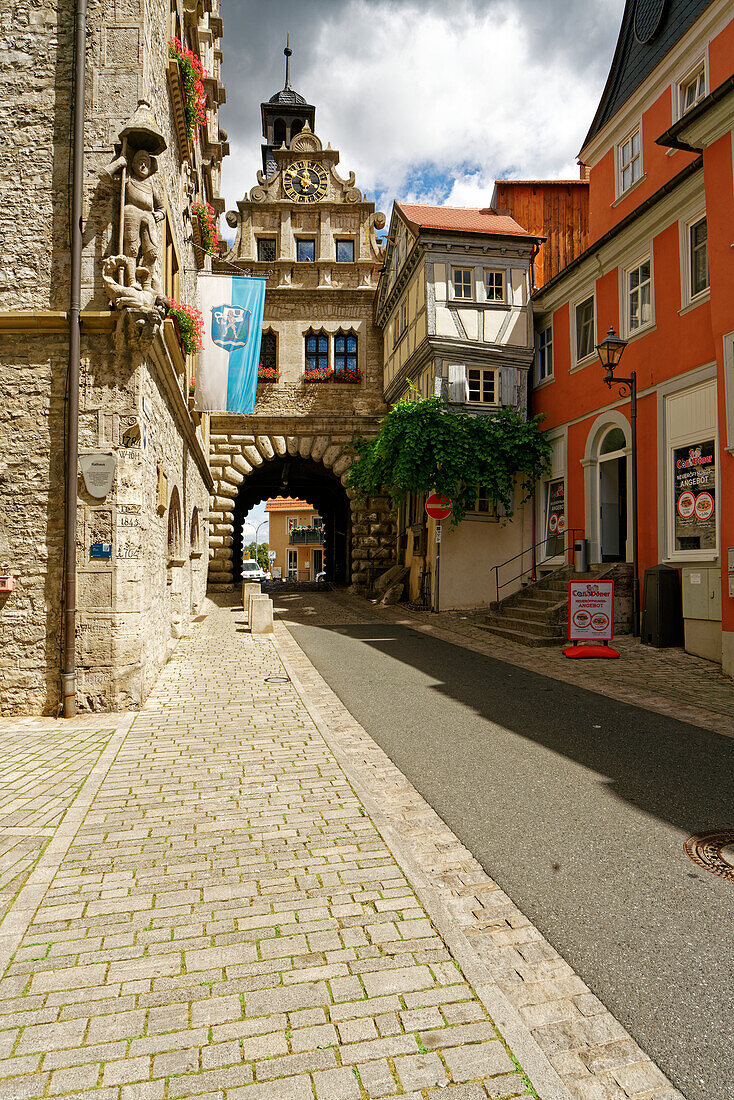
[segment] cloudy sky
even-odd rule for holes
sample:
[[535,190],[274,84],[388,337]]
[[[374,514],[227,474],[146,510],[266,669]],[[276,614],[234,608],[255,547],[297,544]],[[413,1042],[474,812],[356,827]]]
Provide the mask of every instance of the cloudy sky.
[[358,184],[389,215],[393,198],[472,206],[488,203],[494,180],[501,177],[578,178],[576,157],[596,107],[609,68],[624,5],[623,0],[349,0],[221,0],[225,30],[223,76],[228,100],[221,112],[221,125],[228,131],[232,155],[225,160],[223,186],[228,208],[255,184],[260,161],[260,103],[282,87],[284,79],[283,45],[289,31],[293,52],[290,84],[316,106],[316,130],[323,141],[340,150],[342,175],[355,170]]
[[261,162],[260,104],[284,85],[284,38],[291,33],[291,86],[316,106],[316,133],[341,152],[340,174],[355,170],[358,186],[389,216],[394,198],[468,206],[487,205],[496,178],[578,178],[576,158],[603,89],[621,21],[623,0],[348,0],[221,0],[224,23],[223,77],[228,97],[219,117],[229,136],[231,153],[223,165],[223,190],[229,210],[254,185]]

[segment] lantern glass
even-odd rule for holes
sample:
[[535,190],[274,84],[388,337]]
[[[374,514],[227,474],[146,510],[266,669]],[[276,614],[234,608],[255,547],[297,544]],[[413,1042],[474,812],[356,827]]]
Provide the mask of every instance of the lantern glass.
[[628,343],[616,334],[614,328],[610,327],[606,337],[596,348],[599,359],[608,372],[613,372],[620,360],[623,352]]

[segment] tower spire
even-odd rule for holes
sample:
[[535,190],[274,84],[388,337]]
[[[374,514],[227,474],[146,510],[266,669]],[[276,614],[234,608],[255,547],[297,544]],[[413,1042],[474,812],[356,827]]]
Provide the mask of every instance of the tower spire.
[[290,57],[293,55],[289,45],[289,33],[287,36],[287,43],[284,52],[286,60],[285,82],[284,89],[290,90]]

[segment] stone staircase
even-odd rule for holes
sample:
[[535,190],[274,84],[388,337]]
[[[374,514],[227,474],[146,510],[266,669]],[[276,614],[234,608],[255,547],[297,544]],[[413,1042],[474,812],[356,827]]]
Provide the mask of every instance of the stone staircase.
[[528,583],[493,607],[492,611],[475,623],[479,628],[528,646],[557,646],[567,639],[568,582],[572,579],[589,580],[615,579],[615,593],[618,588],[625,589],[631,567],[618,563],[605,563],[591,566],[588,573],[575,573],[571,566],[562,567],[533,582]]

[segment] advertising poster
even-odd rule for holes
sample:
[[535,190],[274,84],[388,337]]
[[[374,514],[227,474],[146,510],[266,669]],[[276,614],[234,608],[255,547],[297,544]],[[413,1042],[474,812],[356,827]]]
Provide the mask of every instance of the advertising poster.
[[564,552],[564,534],[566,529],[565,510],[565,488],[563,479],[557,479],[547,483],[546,514],[546,556],[553,556]]
[[568,637],[572,641],[587,641],[596,642],[611,641],[613,636],[614,616],[614,581],[587,582],[583,581],[569,581]]
[[701,443],[673,449],[674,514],[675,546],[676,550],[704,550],[716,548],[716,531],[715,444],[712,439]]

